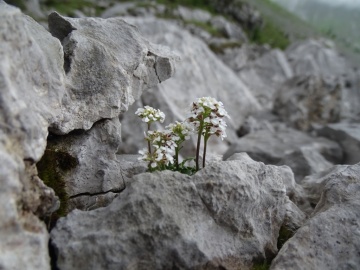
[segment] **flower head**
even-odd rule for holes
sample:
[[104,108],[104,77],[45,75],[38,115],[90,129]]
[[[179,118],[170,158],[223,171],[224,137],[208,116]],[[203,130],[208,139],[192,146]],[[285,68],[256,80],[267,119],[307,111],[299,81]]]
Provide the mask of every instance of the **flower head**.
[[174,159],[176,144],[172,138],[172,134],[168,131],[148,131],[146,138],[152,145],[154,148],[154,152],[151,154],[145,149],[138,151],[143,156],[139,157],[139,161],[140,160],[148,161],[151,168],[161,168],[170,164],[174,164]]
[[176,121],[175,123],[170,124],[167,126],[166,127],[167,130],[172,133],[172,139],[178,144],[186,140],[190,139],[190,135],[194,132],[194,129],[192,125],[185,121],[186,122],[180,122]]
[[144,106],[144,108],[138,108],[136,112],[134,113],[137,115],[141,118],[143,122],[150,123],[158,121],[161,123],[163,123],[165,119],[165,114],[161,111],[159,109],[155,109],[152,107],[148,106]]
[[188,119],[189,122],[193,124],[194,128],[198,131],[200,127],[200,122],[203,122],[202,128],[203,126],[202,134],[207,136],[214,135],[222,138],[222,139],[226,137],[226,133],[225,130],[227,125],[223,118],[229,116],[224,107],[223,103],[211,97],[204,97],[197,99],[197,101],[192,103],[190,116]]

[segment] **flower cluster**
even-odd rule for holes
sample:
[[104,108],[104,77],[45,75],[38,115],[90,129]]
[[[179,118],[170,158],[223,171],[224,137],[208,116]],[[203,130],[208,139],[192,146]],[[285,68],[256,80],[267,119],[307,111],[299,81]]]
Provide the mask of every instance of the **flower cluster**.
[[201,129],[201,135],[208,136],[215,135],[223,139],[227,136],[225,131],[227,126],[225,121],[222,119],[225,117],[230,117],[224,108],[223,103],[218,101],[211,97],[203,97],[192,103],[191,109],[191,113],[188,121],[193,124],[197,132]]
[[187,122],[180,122],[176,121],[175,123],[169,124],[170,125],[166,126],[166,129],[172,133],[172,138],[177,144],[186,140],[188,140],[190,139],[190,135],[193,134],[193,127]]
[[138,151],[143,156],[139,157],[139,161],[140,160],[148,161],[151,168],[163,168],[169,165],[174,163],[174,159],[176,144],[172,139],[171,133],[167,131],[159,132],[161,131],[148,131],[148,136],[144,139],[148,140],[153,147],[155,151],[152,153],[145,148],[145,149]]
[[136,112],[134,113],[137,115],[141,118],[143,122],[150,123],[158,121],[161,123],[163,123],[165,119],[165,114],[159,110],[149,106],[145,106],[144,108],[138,108]]
[[[142,121],[148,123],[148,130],[145,136],[149,147],[139,151],[141,155],[140,160],[148,161],[149,171],[169,169],[191,174],[199,170],[199,153],[201,142],[201,136],[204,140],[203,167],[205,166],[205,161],[207,141],[211,135],[215,135],[223,139],[226,137],[226,123],[223,118],[229,116],[225,110],[222,102],[220,102],[210,97],[203,97],[192,103],[189,118],[183,122],[176,122],[167,126],[165,131],[150,131],[151,123],[158,121],[162,123],[165,118],[164,113],[159,110],[146,106],[137,110],[135,114],[142,118]],[[190,136],[196,132],[198,136],[196,152],[196,168],[187,166],[186,163],[189,160],[195,159],[190,157],[179,164],[179,152],[182,147],[182,143],[186,140],[190,139]]]

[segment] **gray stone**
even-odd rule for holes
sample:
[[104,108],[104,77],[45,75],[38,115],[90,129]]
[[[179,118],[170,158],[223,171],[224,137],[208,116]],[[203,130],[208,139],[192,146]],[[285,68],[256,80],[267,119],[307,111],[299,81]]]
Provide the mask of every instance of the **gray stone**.
[[93,194],[80,194],[79,196],[75,196],[69,199],[69,210],[74,209],[78,209],[86,211],[92,210],[109,205],[127,186],[131,184],[132,178],[133,176],[147,171],[147,164],[143,161],[138,160],[139,155],[116,155],[117,163],[115,168],[118,170],[113,174],[119,177],[119,171],[121,177],[120,179],[122,188],[112,189],[105,192],[101,192]]
[[277,93],[274,104],[273,110],[275,114],[279,115],[281,119],[290,125],[298,129],[305,131],[310,130],[314,124],[323,124],[336,122],[340,120],[341,106],[341,84],[338,79],[315,76],[296,76],[283,84]]
[[237,24],[229,21],[222,16],[216,16],[211,19],[210,24],[216,29],[225,35],[227,38],[240,41],[242,42],[246,42],[249,40],[248,39],[245,33],[241,27]]
[[296,42],[287,48],[286,54],[295,74],[300,76],[309,75],[332,76],[340,76],[346,74],[349,68],[345,60],[339,53],[336,48],[335,44],[331,41],[326,39],[308,39],[310,40]]
[[131,2],[126,2],[124,3],[117,3],[111,7],[105,10],[101,15],[102,18],[109,18],[119,16],[123,16],[128,15],[128,9],[131,9],[135,7],[135,3]]
[[57,114],[60,110],[61,100],[65,90],[64,86],[63,55],[60,42],[54,38],[41,26],[29,17],[22,14],[19,9],[7,5],[0,0],[0,137],[0,177],[1,181],[0,198],[1,203],[0,218],[0,269],[50,269],[50,260],[48,252],[48,243],[49,237],[44,223],[40,221],[36,215],[44,217],[58,208],[58,201],[52,190],[46,187],[38,177],[33,163],[40,159],[46,147],[46,138],[48,134],[48,126],[54,122]]
[[0,50],[1,58],[0,63],[1,111],[0,122],[2,133],[7,135],[14,145],[12,151],[22,155],[25,159],[39,160],[45,148],[48,131],[48,126],[52,124],[60,110],[62,98],[65,92],[64,83],[63,58],[62,48],[60,42],[54,38],[41,26],[29,17],[21,14],[19,10],[1,3],[1,45]]
[[[229,140],[233,140],[236,136],[235,131],[244,121],[247,115],[262,108],[242,81],[237,77],[235,73],[222,63],[209,49],[205,43],[181,29],[176,25],[166,21],[149,18],[144,19],[134,18],[126,18],[127,21],[138,26],[143,34],[153,42],[160,43],[168,46],[179,54],[181,58],[181,62],[177,64],[175,76],[171,79],[144,93],[141,98],[142,104],[152,106],[159,109],[165,113],[166,117],[164,125],[166,125],[177,120],[182,120],[186,119],[188,112],[187,110],[192,102],[198,98],[205,96],[211,96],[223,102],[226,109],[231,117],[228,121],[227,119]],[[123,130],[137,130],[141,127],[145,128],[145,125],[141,125],[140,119],[132,121],[128,121],[131,125],[125,125],[124,121],[128,117],[133,120],[133,113],[136,109],[135,107],[124,114],[122,122],[123,126]],[[225,151],[227,147],[225,143],[220,140],[214,140],[209,147],[209,152],[221,154]],[[131,140],[133,145],[140,147],[144,145],[143,132],[133,132]],[[124,140],[128,140],[127,136],[123,135]],[[140,103],[135,106],[141,106]]]
[[251,115],[247,118],[243,124],[237,131],[237,133],[238,137],[242,137],[250,133],[252,133],[261,130],[267,130],[271,132],[275,132],[276,129],[283,128],[285,127],[285,124],[280,122],[278,117],[274,115],[270,112],[266,110],[262,111],[260,111],[257,113]]
[[125,111],[141,94],[143,90],[159,83],[170,77],[173,73],[174,69],[172,60],[174,55],[168,50],[150,43],[142,37],[134,26],[128,24],[119,18],[102,19],[98,18],[83,18],[75,19],[63,17],[57,13],[49,14],[49,31],[63,43],[65,59],[64,67],[66,72],[67,95],[64,96],[62,113],[53,132],[61,134],[66,133],[74,129],[89,129],[97,121],[104,118],[113,118]]
[[254,61],[249,63],[237,73],[240,79],[249,87],[251,91],[260,103],[267,109],[272,109],[274,98],[279,87],[282,83],[293,76],[293,72],[291,67],[287,60],[285,55],[281,50],[276,49],[270,51]]
[[61,269],[177,269],[251,269],[254,262],[258,262],[275,255],[277,251],[277,237],[286,215],[294,211],[296,219],[289,221],[292,225],[297,222],[300,214],[295,206],[289,202],[283,182],[286,177],[276,166],[266,166],[250,159],[247,155],[242,155],[239,160],[213,163],[192,177],[169,171],[141,174],[134,177],[130,186],[107,207],[85,212],[75,210],[66,217],[59,220],[56,226],[51,232],[52,242],[58,255],[57,266]]
[[26,12],[37,19],[42,19],[46,17],[44,13],[41,8],[39,0],[25,0],[24,3],[26,7]]
[[312,137],[302,132],[289,128],[280,127],[273,131],[265,130],[261,130],[247,135],[237,140],[235,144],[230,147],[228,151],[224,155],[225,159],[238,152],[246,152],[255,160],[264,162],[266,164],[276,164],[288,154],[302,147],[306,146],[318,151],[328,160],[335,163],[342,161],[342,150],[338,144],[325,138],[317,137]]
[[330,124],[325,126],[321,128],[317,128],[316,133],[320,136],[326,137],[339,143],[343,149],[344,153],[344,157],[343,164],[354,164],[360,162],[360,123],[349,123],[341,122],[343,123]]
[[341,119],[353,122],[360,122],[360,105],[359,107],[360,101],[360,70],[351,70],[353,71],[348,70],[346,75],[344,79],[344,83],[342,91],[341,104],[342,105],[341,112]]
[[323,155],[322,155],[316,150],[308,146],[300,147],[296,150],[285,155],[282,160],[277,163],[277,165],[286,165],[290,167],[294,173],[295,177],[297,183],[300,183],[302,179],[306,176],[314,174],[328,169],[334,165],[325,159]]
[[181,6],[180,6],[174,11],[174,15],[176,15],[180,17],[182,19],[186,21],[196,21],[204,23],[208,23],[210,20],[212,16],[210,13],[204,10],[198,9],[191,9]]
[[[121,142],[121,127],[119,119],[115,118],[111,120],[105,120],[97,122],[91,129],[85,132],[72,133],[65,136],[52,136],[49,140],[45,157],[58,154],[57,158],[57,162],[55,170],[62,175],[62,178],[65,183],[65,189],[67,194],[70,198],[77,197],[76,206],[82,209],[87,207],[79,207],[79,197],[83,196],[87,197],[112,192],[119,192],[125,188],[125,184],[121,174],[120,165],[116,157],[117,148]],[[74,208],[70,200],[68,211]],[[60,155],[64,156],[61,160]]]
[[360,200],[360,164],[350,166],[339,166],[328,172],[322,178],[322,182],[325,182],[321,197],[310,219],[297,231],[295,235],[286,242],[275,259],[273,261],[270,268],[271,270],[290,269],[316,269],[323,270],[352,269],[357,269],[360,264],[359,249],[360,251],[360,214],[359,210]]
[[240,72],[242,68],[246,67],[247,64],[252,62],[259,58],[266,53],[270,51],[270,50],[271,49],[266,46],[261,46],[254,44],[244,44],[239,48],[226,48],[223,53],[217,56],[227,65],[236,72]]

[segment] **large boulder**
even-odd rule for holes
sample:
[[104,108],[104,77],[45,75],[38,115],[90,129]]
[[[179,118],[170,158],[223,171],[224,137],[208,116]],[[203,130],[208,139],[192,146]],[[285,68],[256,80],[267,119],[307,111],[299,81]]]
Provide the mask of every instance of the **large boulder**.
[[[46,148],[49,129],[58,134],[66,133],[78,128],[88,129],[94,126],[92,130],[82,138],[72,140],[73,136],[84,131],[74,131],[67,139],[64,135],[62,140],[76,143],[67,145],[69,152],[59,151],[45,167],[63,166],[67,171],[72,171],[74,165],[83,172],[82,176],[76,175],[75,181],[100,172],[94,180],[102,179],[101,190],[107,191],[109,187],[108,183],[118,177],[121,166],[117,167],[116,147],[109,149],[119,143],[119,122],[113,126],[105,124],[102,130],[96,129],[101,123],[93,124],[104,118],[113,118],[105,123],[116,121],[119,113],[138,97],[143,89],[168,78],[173,73],[172,55],[166,50],[149,43],[140,36],[135,28],[120,20],[113,20],[109,24],[115,28],[116,23],[122,30],[119,35],[111,35],[111,41],[102,38],[108,31],[98,26],[103,25],[95,19],[85,19],[84,26],[80,20],[72,23],[54,13],[51,18],[53,22],[57,22],[59,28],[52,26],[52,30],[66,40],[65,44],[65,63],[63,48],[59,40],[32,19],[22,14],[19,9],[7,5],[0,0],[0,142],[1,201],[4,206],[0,211],[0,269],[50,269],[50,260],[48,250],[48,233],[44,222],[37,217],[46,218],[59,207],[59,201],[52,189],[47,187],[40,179],[35,165],[42,157]],[[102,62],[90,62],[102,54]],[[120,53],[109,49],[113,45]],[[47,178],[54,180],[53,174]],[[113,185],[117,188],[124,188],[119,185]],[[77,76],[71,73],[77,71]],[[85,145],[75,144],[81,142]],[[100,91],[106,89],[111,91]]]
[[65,91],[64,83],[63,54],[60,42],[32,19],[22,14],[19,9],[7,5],[0,0],[0,127],[0,177],[1,181],[0,198],[2,205],[0,212],[0,269],[50,269],[50,261],[48,253],[48,235],[45,224],[39,220],[37,216],[42,216],[50,213],[58,208],[58,201],[52,190],[45,186],[38,177],[34,163],[40,159],[45,149],[49,126],[55,121],[57,115],[60,111],[61,101]]
[[[65,136],[61,136],[51,135],[48,140],[47,148],[43,157],[37,165],[40,174],[50,186],[56,186],[58,182],[62,182],[69,202],[63,202],[64,212],[68,212],[74,208],[87,209],[89,204],[89,195],[95,200],[97,196],[107,194],[108,199],[106,201],[111,201],[111,194],[113,198],[117,193],[125,188],[125,184],[121,172],[121,166],[116,156],[116,152],[118,147],[121,142],[121,126],[117,117],[111,120],[98,121],[90,130],[81,132],[81,131],[71,133]],[[107,205],[105,201],[100,199],[98,205],[101,206]],[[92,208],[96,208],[97,204],[92,204]],[[83,197],[84,203],[80,202]]]
[[237,72],[238,75],[250,89],[260,103],[267,109],[271,109],[278,89],[279,89],[281,84],[293,76],[292,68],[283,52],[279,49],[275,49],[250,62]]
[[[227,121],[228,125],[229,141],[233,140],[236,136],[230,137],[234,132],[243,122],[249,113],[260,110],[261,107],[250,91],[231,69],[230,69],[212,53],[204,42],[170,22],[151,18],[139,19],[141,18],[126,18],[127,22],[137,25],[142,33],[152,41],[166,45],[177,52],[181,58],[181,62],[177,65],[175,74],[173,78],[144,93],[141,99],[142,103],[136,106],[146,105],[150,105],[161,110],[166,114],[165,125],[178,120],[184,120],[188,115],[188,108],[193,101],[200,97],[207,96],[211,96],[223,102],[226,109],[231,117],[231,119]],[[135,134],[131,134],[129,139],[125,134],[123,140],[131,140],[133,145],[143,145],[143,131]],[[226,149],[226,144],[219,142],[212,143],[209,152],[223,153]],[[141,120],[128,121],[131,125],[127,126],[123,121],[123,128],[128,130],[137,129]],[[128,117],[132,118],[126,112],[123,117],[124,121]],[[129,109],[129,113],[133,113],[137,108]]]
[[353,269],[357,269],[360,264],[359,249],[360,251],[360,235],[359,231],[360,223],[360,214],[359,210],[360,202],[360,163],[352,166],[339,166],[332,169],[322,176],[321,180],[324,184],[322,190],[322,194],[318,203],[311,217],[284,245],[277,256],[273,261],[270,268],[271,270],[290,269],[317,269],[322,270]]
[[311,129],[314,124],[322,124],[333,123],[339,121],[341,113],[342,83],[338,78],[330,77],[326,78],[320,76],[312,75],[310,76],[297,76],[285,82],[277,93],[275,99],[273,111],[285,122],[294,127],[300,130],[307,131]]
[[326,137],[330,139],[339,143],[344,151],[344,159],[343,164],[355,164],[360,162],[360,123],[352,123],[340,122],[342,123],[330,124],[323,127],[317,128],[316,133],[320,136]]
[[308,39],[310,40],[296,42],[287,48],[286,53],[288,59],[291,65],[295,75],[303,76],[306,75],[319,75],[324,77],[331,76],[340,76],[346,74],[349,69],[349,67],[344,57],[342,57],[336,48],[335,44],[331,40],[323,39]]
[[325,170],[333,166],[334,164],[325,159],[323,155],[321,155],[319,151],[315,149],[311,146],[301,146],[294,150],[285,154],[283,158],[276,165],[286,165],[290,167],[293,171],[295,175],[296,182],[300,183],[302,179],[306,176],[314,174]]
[[328,160],[334,163],[342,162],[342,150],[337,143],[322,137],[313,137],[305,133],[293,129],[280,126],[275,126],[274,130],[265,129],[256,131],[238,139],[236,143],[230,147],[228,151],[224,155],[224,160],[235,153],[242,152],[247,152],[254,160],[261,161],[267,164],[276,164],[282,160],[286,155],[298,150],[302,147],[309,147],[319,152]]
[[144,89],[157,85],[172,76],[174,70],[173,61],[174,56],[170,51],[150,43],[142,37],[135,27],[118,18],[103,19],[99,18],[84,18],[74,19],[61,16],[56,12],[49,15],[49,28],[51,33],[61,41],[64,48],[64,67],[66,74],[67,93],[64,97],[62,114],[57,123],[53,132],[63,134],[75,129],[90,129],[93,124],[100,119],[117,117],[121,113],[127,110],[130,105],[139,97]]
[[136,175],[128,188],[122,193],[107,207],[85,212],[75,210],[66,217],[61,219],[51,233],[52,243],[57,254],[57,268],[62,269],[187,269],[250,269],[256,264],[262,264],[266,259],[270,259],[277,253],[277,243],[280,227],[303,223],[303,214],[288,199],[284,182],[291,181],[288,174],[276,166],[269,166],[253,161],[246,155],[241,155],[238,160],[212,163],[192,177],[175,172],[166,171]]

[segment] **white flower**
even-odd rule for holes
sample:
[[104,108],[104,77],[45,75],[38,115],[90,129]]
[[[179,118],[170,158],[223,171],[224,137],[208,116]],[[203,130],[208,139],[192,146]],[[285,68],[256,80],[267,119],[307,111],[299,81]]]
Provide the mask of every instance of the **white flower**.
[[158,121],[162,123],[164,122],[165,118],[165,114],[159,110],[157,109],[155,109],[149,106],[145,106],[144,108],[138,108],[135,113],[137,115],[141,118],[142,118],[142,121],[146,123],[150,123]]
[[181,143],[184,141],[189,139],[191,134],[193,134],[194,129],[192,125],[190,123],[186,122],[180,122],[176,121],[175,123],[170,124],[167,126],[166,127],[168,133],[171,134],[172,140],[177,143]]

